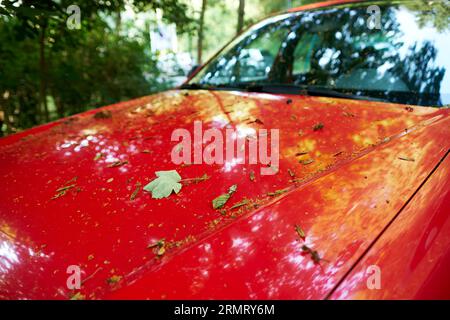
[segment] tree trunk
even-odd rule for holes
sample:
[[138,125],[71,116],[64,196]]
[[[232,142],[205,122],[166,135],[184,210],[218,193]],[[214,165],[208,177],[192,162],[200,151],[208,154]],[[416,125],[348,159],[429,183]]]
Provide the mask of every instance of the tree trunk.
[[122,22],[122,20],[120,8],[119,7],[116,13],[116,34],[119,35],[120,35],[121,28]]
[[[49,114],[46,95],[47,95],[47,82],[46,69],[45,46],[45,39],[46,33],[47,23],[41,24],[41,31],[39,39],[39,50],[40,59],[39,63],[40,77],[40,84],[39,103],[40,107],[43,112],[45,118],[45,122],[49,122]],[[40,120],[42,121],[42,116]]]
[[203,0],[202,2],[202,6],[200,16],[199,23],[198,36],[197,55],[197,62],[200,66],[202,64],[203,44],[203,36],[204,22],[204,18],[207,4],[207,0]]
[[242,30],[244,25],[245,9],[245,0],[239,0],[238,14],[237,33],[238,35]]

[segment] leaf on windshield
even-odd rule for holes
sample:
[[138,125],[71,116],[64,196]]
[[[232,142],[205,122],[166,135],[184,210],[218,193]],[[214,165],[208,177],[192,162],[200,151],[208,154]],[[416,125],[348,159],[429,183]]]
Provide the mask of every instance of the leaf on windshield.
[[213,198],[212,204],[214,209],[219,209],[223,207],[237,189],[237,185],[234,185],[229,188],[228,192],[219,196],[214,199]]
[[144,187],[144,190],[152,193],[152,198],[157,199],[165,198],[171,195],[172,192],[178,193],[182,189],[182,184],[180,183],[181,177],[176,170],[171,170],[169,171],[158,171],[155,173],[158,178],[155,179]]

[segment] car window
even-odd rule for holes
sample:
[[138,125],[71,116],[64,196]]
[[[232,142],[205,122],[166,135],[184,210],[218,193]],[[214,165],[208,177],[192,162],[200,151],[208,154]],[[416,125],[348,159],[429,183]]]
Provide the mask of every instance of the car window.
[[397,4],[380,4],[380,28],[368,28],[367,5],[359,3],[276,16],[259,23],[235,40],[193,78],[190,82],[206,85],[229,85],[248,83],[308,86],[316,86],[370,98],[400,103],[430,106],[440,106],[450,104],[450,35],[450,6],[448,2],[431,2],[424,6],[419,6],[414,1]]
[[230,50],[208,66],[203,70],[204,76],[203,82],[208,82],[212,84],[217,84],[261,80],[267,79],[269,73],[282,44],[292,24],[290,21],[285,21],[282,19],[273,23],[266,23],[259,27],[253,32],[244,37]]

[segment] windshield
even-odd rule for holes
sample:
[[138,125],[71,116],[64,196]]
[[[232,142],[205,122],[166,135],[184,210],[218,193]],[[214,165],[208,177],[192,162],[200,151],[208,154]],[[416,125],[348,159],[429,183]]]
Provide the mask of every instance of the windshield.
[[244,89],[250,90],[256,85],[276,85],[278,91],[285,86],[289,93],[295,93],[291,87],[329,90],[367,99],[426,106],[442,106],[450,103],[450,40],[449,33],[450,5],[445,1],[424,2],[414,1],[395,5],[379,4],[375,9],[378,15],[374,16],[367,10],[372,3],[363,3],[324,8],[311,11],[297,12],[275,16],[258,23],[233,41],[189,82],[188,86],[201,88]]

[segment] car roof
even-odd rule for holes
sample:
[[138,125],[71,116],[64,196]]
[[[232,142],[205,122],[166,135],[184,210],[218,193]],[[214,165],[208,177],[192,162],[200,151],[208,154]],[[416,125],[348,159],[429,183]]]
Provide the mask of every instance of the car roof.
[[326,1],[315,3],[308,4],[289,9],[288,12],[294,12],[308,10],[324,7],[336,5],[351,3],[360,2],[366,2],[363,0],[329,0],[331,1]]

